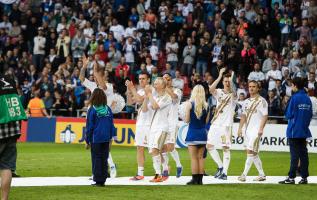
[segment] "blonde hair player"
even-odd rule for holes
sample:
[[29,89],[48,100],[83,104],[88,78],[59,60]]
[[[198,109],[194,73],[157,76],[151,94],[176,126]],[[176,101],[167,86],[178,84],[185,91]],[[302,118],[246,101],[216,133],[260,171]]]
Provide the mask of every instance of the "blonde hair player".
[[[95,82],[93,82],[84,77],[87,70],[89,60],[84,55],[83,57],[83,66],[80,72],[79,78],[83,86],[89,89],[91,93],[97,88],[98,88],[102,89],[105,93],[107,97],[107,102],[108,106],[112,108],[113,107],[115,103],[113,100],[114,94],[113,90],[113,86],[112,84],[107,82],[106,79],[106,75],[104,70],[99,65],[97,61],[94,61],[93,67],[93,71]],[[115,178],[117,174],[116,167],[116,166],[112,158],[112,156],[109,149],[108,163],[110,168],[110,176],[111,178]],[[110,143],[109,141],[110,148],[113,140],[113,137]]]
[[[218,167],[217,171],[214,176],[215,177],[223,180],[227,180],[227,175],[230,162],[230,151],[232,136],[232,131],[233,121],[236,104],[237,97],[234,85],[233,80],[234,73],[223,76],[226,68],[221,68],[218,77],[210,87],[210,93],[216,98],[217,102],[215,111],[208,134],[207,149],[210,154],[212,158],[216,163]],[[221,145],[223,149],[223,161],[221,161],[219,154],[216,148],[216,145]],[[217,86],[221,80],[221,78],[224,88],[222,89],[216,89]]]
[[244,131],[244,136],[246,149],[247,153],[247,157],[244,170],[242,174],[238,179],[240,181],[245,182],[247,174],[253,163],[257,169],[259,173],[258,177],[253,180],[256,181],[263,181],[267,180],[262,167],[262,163],[258,154],[259,150],[260,140],[263,134],[263,131],[267,121],[268,117],[268,103],[264,98],[259,95],[259,84],[255,81],[250,81],[248,85],[249,89],[250,98],[246,99],[243,106],[241,118],[239,127],[238,132],[238,136],[243,136]]
[[150,109],[154,110],[153,116],[151,120],[149,138],[148,142],[149,150],[152,155],[153,161],[153,165],[155,172],[155,177],[150,182],[162,182],[163,180],[161,173],[161,163],[162,165],[161,157],[162,149],[167,137],[169,127],[168,124],[168,116],[170,108],[172,101],[171,97],[165,92],[166,84],[162,77],[157,77],[154,83],[155,93],[156,94],[152,95],[152,90],[148,85],[145,89],[146,98],[144,100],[142,107],[142,111],[146,112]]
[[182,92],[180,89],[172,87],[172,76],[168,73],[164,73],[163,77],[166,83],[166,88],[165,90],[168,95],[172,98],[172,104],[170,107],[170,109],[168,117],[169,128],[166,143],[163,148],[162,153],[163,163],[163,179],[165,180],[168,178],[169,174],[169,168],[168,164],[169,162],[168,151],[172,156],[172,157],[176,163],[176,176],[178,179],[181,175],[183,170],[182,164],[181,164],[179,155],[175,147],[175,143],[177,138],[178,128],[177,126],[178,122],[178,109],[182,96]]
[[141,73],[139,76],[139,85],[140,87],[137,91],[132,82],[132,81],[127,80],[126,82],[127,90],[128,88],[128,93],[127,98],[132,98],[132,101],[137,103],[135,104],[140,105],[138,112],[138,114],[136,123],[135,144],[137,147],[137,160],[138,168],[136,176],[132,177],[130,180],[136,181],[143,180],[144,178],[144,166],[145,158],[144,151],[145,147],[148,147],[147,138],[148,140],[148,135],[150,131],[150,125],[153,113],[151,109],[149,109],[145,112],[142,112],[142,110],[141,106],[143,103],[145,96],[145,87],[149,85],[149,75],[146,73]]

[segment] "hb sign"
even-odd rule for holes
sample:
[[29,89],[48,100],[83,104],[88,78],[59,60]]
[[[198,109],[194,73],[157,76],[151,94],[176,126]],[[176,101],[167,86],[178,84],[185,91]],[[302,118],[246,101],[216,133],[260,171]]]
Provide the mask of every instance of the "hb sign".
[[0,76],[0,103],[1,107],[0,112],[0,124],[21,120],[27,119],[26,114],[16,90],[16,86],[15,81],[7,77],[4,77]]

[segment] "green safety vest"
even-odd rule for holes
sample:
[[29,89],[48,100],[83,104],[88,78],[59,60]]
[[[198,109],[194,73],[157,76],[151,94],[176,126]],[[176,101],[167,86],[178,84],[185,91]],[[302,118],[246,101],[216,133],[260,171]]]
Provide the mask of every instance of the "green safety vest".
[[27,117],[19,96],[17,95],[15,87],[10,80],[0,77],[0,124],[8,123],[14,121],[18,121],[27,119]]

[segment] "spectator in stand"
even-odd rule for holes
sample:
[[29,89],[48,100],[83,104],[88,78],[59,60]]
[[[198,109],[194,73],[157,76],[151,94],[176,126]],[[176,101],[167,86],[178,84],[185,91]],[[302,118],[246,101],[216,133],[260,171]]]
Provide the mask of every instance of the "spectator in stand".
[[153,38],[155,39],[152,39],[152,45],[150,47],[150,52],[152,59],[152,63],[155,67],[157,65],[158,61],[159,49],[157,45],[157,39]]
[[[184,75],[189,76],[193,73],[193,68],[196,52],[196,48],[194,44],[193,46],[192,40],[189,36],[187,39],[187,46],[185,46],[183,52],[182,56],[183,56],[182,74],[186,74]],[[203,69],[204,68],[199,68],[195,70],[202,75],[203,74],[207,71],[207,68]]]
[[98,59],[95,60],[99,60],[103,62],[103,65],[104,67],[106,62],[107,64],[108,60],[108,52],[105,51],[104,46],[105,45],[102,44],[98,45],[98,47],[95,53],[95,58],[97,55]]
[[[254,48],[250,47],[250,45],[248,41],[244,41],[243,44],[243,48],[241,52],[242,64],[241,62],[240,67],[238,75],[244,80],[246,80],[254,65],[256,57],[256,51]],[[263,71],[263,68],[262,69]]]
[[120,77],[121,76],[120,73],[122,73],[124,77],[125,78],[129,77],[130,73],[130,67],[126,62],[125,57],[121,57],[119,65],[116,67],[115,74],[116,77]]
[[86,48],[86,44],[84,36],[82,32],[82,30],[77,30],[76,35],[72,40],[71,45],[72,54],[74,61],[75,62],[76,62],[84,55],[84,51]]
[[59,57],[61,63],[65,62],[66,58],[69,54],[70,37],[67,34],[67,30],[65,29],[63,29],[60,34],[59,38],[57,40],[56,44],[57,54]]
[[273,57],[275,57],[274,55],[274,51],[270,51],[268,55],[268,58],[264,60],[264,62],[262,68],[263,73],[267,74],[272,68],[273,63],[275,63],[277,65],[277,69],[279,69],[280,68],[278,64],[278,61]]
[[[197,49],[197,55],[196,60],[197,58],[196,67],[196,71],[201,71],[198,69],[202,69],[203,73],[205,71],[207,71],[208,64],[208,60],[210,53],[210,47],[208,45],[208,41],[205,40],[205,38],[200,38],[199,40],[200,44]],[[192,75],[191,73],[190,75]],[[189,78],[189,75],[188,76]]]
[[116,40],[121,42],[123,38],[124,34],[124,27],[122,25],[118,24],[117,18],[116,20],[115,17],[112,21],[112,26],[110,27],[110,31],[113,32],[113,35]]
[[268,100],[267,98],[268,106],[268,115],[271,116],[278,116],[282,113],[280,113],[281,109],[280,111],[281,105],[281,101],[279,97],[276,93],[277,92],[276,89],[272,89],[274,90],[269,90],[268,95]]
[[152,60],[151,56],[147,56],[145,61],[146,63],[146,69],[149,74],[151,74],[153,66],[154,67],[156,67],[152,64]]
[[262,72],[260,68],[260,64],[259,63],[255,63],[254,66],[254,71],[253,71],[249,74],[248,79],[249,81],[254,80],[258,82],[259,81],[264,82],[265,80],[265,76],[263,72]]
[[176,38],[174,35],[170,37],[170,40],[166,45],[167,61],[171,66],[174,71],[177,67],[178,63],[178,59],[177,54],[179,50],[179,47],[177,41],[176,43]]
[[43,64],[45,53],[45,49],[46,39],[43,34],[43,28],[41,27],[39,28],[38,29],[38,36],[35,37],[33,41],[34,42],[33,55],[33,63],[38,70],[40,71],[42,70],[44,66],[43,67],[44,62]]
[[183,92],[184,86],[184,81],[181,77],[181,74],[179,70],[176,70],[175,74],[175,78],[172,79],[172,86],[176,88],[181,89]]
[[45,91],[45,94],[43,98],[42,99],[43,102],[46,110],[49,111],[52,106],[54,102],[54,100],[51,95],[50,91]]
[[308,78],[308,84],[307,86],[308,92],[310,95],[311,96],[316,96],[317,94],[317,85],[316,76],[316,72],[315,70],[311,70],[309,73]]
[[121,52],[114,47],[116,46],[111,45],[109,48],[108,56],[109,62],[110,62],[112,67],[114,68],[119,65],[120,61],[120,60],[122,56]]
[[311,53],[308,54],[306,59],[306,63],[309,67],[310,68],[314,67],[317,63],[317,45],[314,45],[312,48]]
[[130,74],[135,74],[135,65],[134,67],[135,60],[135,56],[137,52],[137,48],[135,44],[133,42],[133,38],[130,36],[129,36],[126,41],[124,45],[122,50],[124,54],[125,59],[128,66],[129,64],[130,68]]
[[266,79],[268,82],[268,90],[274,90],[272,89],[276,88],[276,81],[278,80],[282,80],[282,74],[280,70],[278,70],[278,67],[276,62],[273,62],[272,65],[272,69],[268,71],[266,75]]
[[175,72],[176,74],[175,70],[172,69],[170,64],[168,63],[166,63],[166,67],[165,72],[164,70],[162,74],[166,74],[166,73],[170,74],[172,78],[175,78]]

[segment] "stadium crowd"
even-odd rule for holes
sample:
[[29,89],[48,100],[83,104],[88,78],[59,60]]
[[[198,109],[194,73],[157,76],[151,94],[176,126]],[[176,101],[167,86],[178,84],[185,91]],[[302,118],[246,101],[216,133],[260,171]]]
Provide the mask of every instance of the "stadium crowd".
[[[104,66],[109,82],[113,84],[115,91],[125,98],[127,89],[124,82],[128,79],[138,83],[138,73],[149,72],[152,82],[163,73],[168,72],[173,76],[173,86],[183,90],[184,97],[188,96],[195,85],[201,84],[205,87],[209,103],[214,106],[216,102],[208,92],[208,86],[218,77],[219,69],[224,67],[235,72],[235,79],[240,105],[248,95],[246,86],[247,80],[255,80],[261,83],[261,95],[269,101],[269,116],[283,115],[283,111],[291,94],[290,79],[294,77],[307,77],[307,87],[313,103],[317,106],[317,84],[316,80],[317,64],[317,3],[313,0],[212,0],[208,1],[195,0],[57,0],[18,0],[12,4],[1,4],[0,41],[0,73],[12,76],[18,84],[18,90],[25,108],[34,97],[42,99],[47,110],[55,109],[54,115],[76,116],[76,109],[87,109],[90,92],[82,86],[79,76],[83,65],[82,56],[87,55],[89,62],[85,77],[93,81],[93,60],[98,61],[99,66]],[[133,112],[130,105],[126,111]]]

